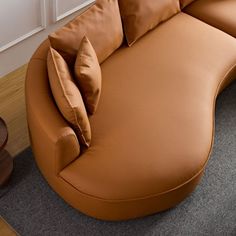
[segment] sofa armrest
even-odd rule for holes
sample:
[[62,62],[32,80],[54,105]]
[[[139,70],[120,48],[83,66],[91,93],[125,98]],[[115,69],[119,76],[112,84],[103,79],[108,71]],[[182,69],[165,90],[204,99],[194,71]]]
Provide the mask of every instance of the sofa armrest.
[[52,175],[56,175],[65,167],[79,156],[80,152],[80,146],[77,137],[73,130],[64,119],[56,106],[50,89],[47,72],[46,59],[38,58],[32,58],[29,63],[26,79],[25,90],[26,88],[26,101],[27,117],[31,142],[36,161],[44,175],[48,176]]

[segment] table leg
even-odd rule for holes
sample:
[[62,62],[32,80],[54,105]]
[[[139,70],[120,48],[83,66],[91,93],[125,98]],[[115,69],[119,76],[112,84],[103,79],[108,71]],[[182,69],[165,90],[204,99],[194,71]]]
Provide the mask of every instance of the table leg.
[[9,178],[13,170],[13,159],[10,155],[6,150],[1,150],[0,153],[0,187],[4,186]]

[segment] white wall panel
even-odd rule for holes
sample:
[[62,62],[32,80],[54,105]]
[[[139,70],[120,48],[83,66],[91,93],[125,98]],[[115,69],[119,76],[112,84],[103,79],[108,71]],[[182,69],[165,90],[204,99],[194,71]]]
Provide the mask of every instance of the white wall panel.
[[46,39],[49,34],[68,22],[81,12],[86,9],[86,6],[94,0],[57,0],[57,20],[62,19],[55,23],[55,4],[54,0],[0,0],[0,78],[28,62],[33,53],[42,41]]
[[45,0],[1,0],[0,3],[0,52],[3,51],[12,46],[29,37],[45,28]]
[[62,0],[53,0],[54,4],[54,21],[56,21],[60,20],[73,13],[77,11],[94,2],[96,0],[66,0],[68,1]]

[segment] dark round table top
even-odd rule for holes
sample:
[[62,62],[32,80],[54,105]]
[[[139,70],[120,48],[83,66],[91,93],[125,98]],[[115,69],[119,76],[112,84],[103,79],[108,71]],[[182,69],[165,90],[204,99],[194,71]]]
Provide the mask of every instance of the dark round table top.
[[7,142],[8,138],[8,133],[7,129],[6,124],[2,118],[0,116],[0,150],[4,148]]

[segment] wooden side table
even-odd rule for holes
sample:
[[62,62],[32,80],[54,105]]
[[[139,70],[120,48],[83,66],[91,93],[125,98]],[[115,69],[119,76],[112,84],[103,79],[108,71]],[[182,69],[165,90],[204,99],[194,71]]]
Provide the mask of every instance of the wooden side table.
[[8,138],[8,133],[6,124],[2,118],[0,118],[0,187],[1,187],[6,183],[12,172],[13,168],[13,160],[6,150],[4,150],[4,148],[7,142]]

